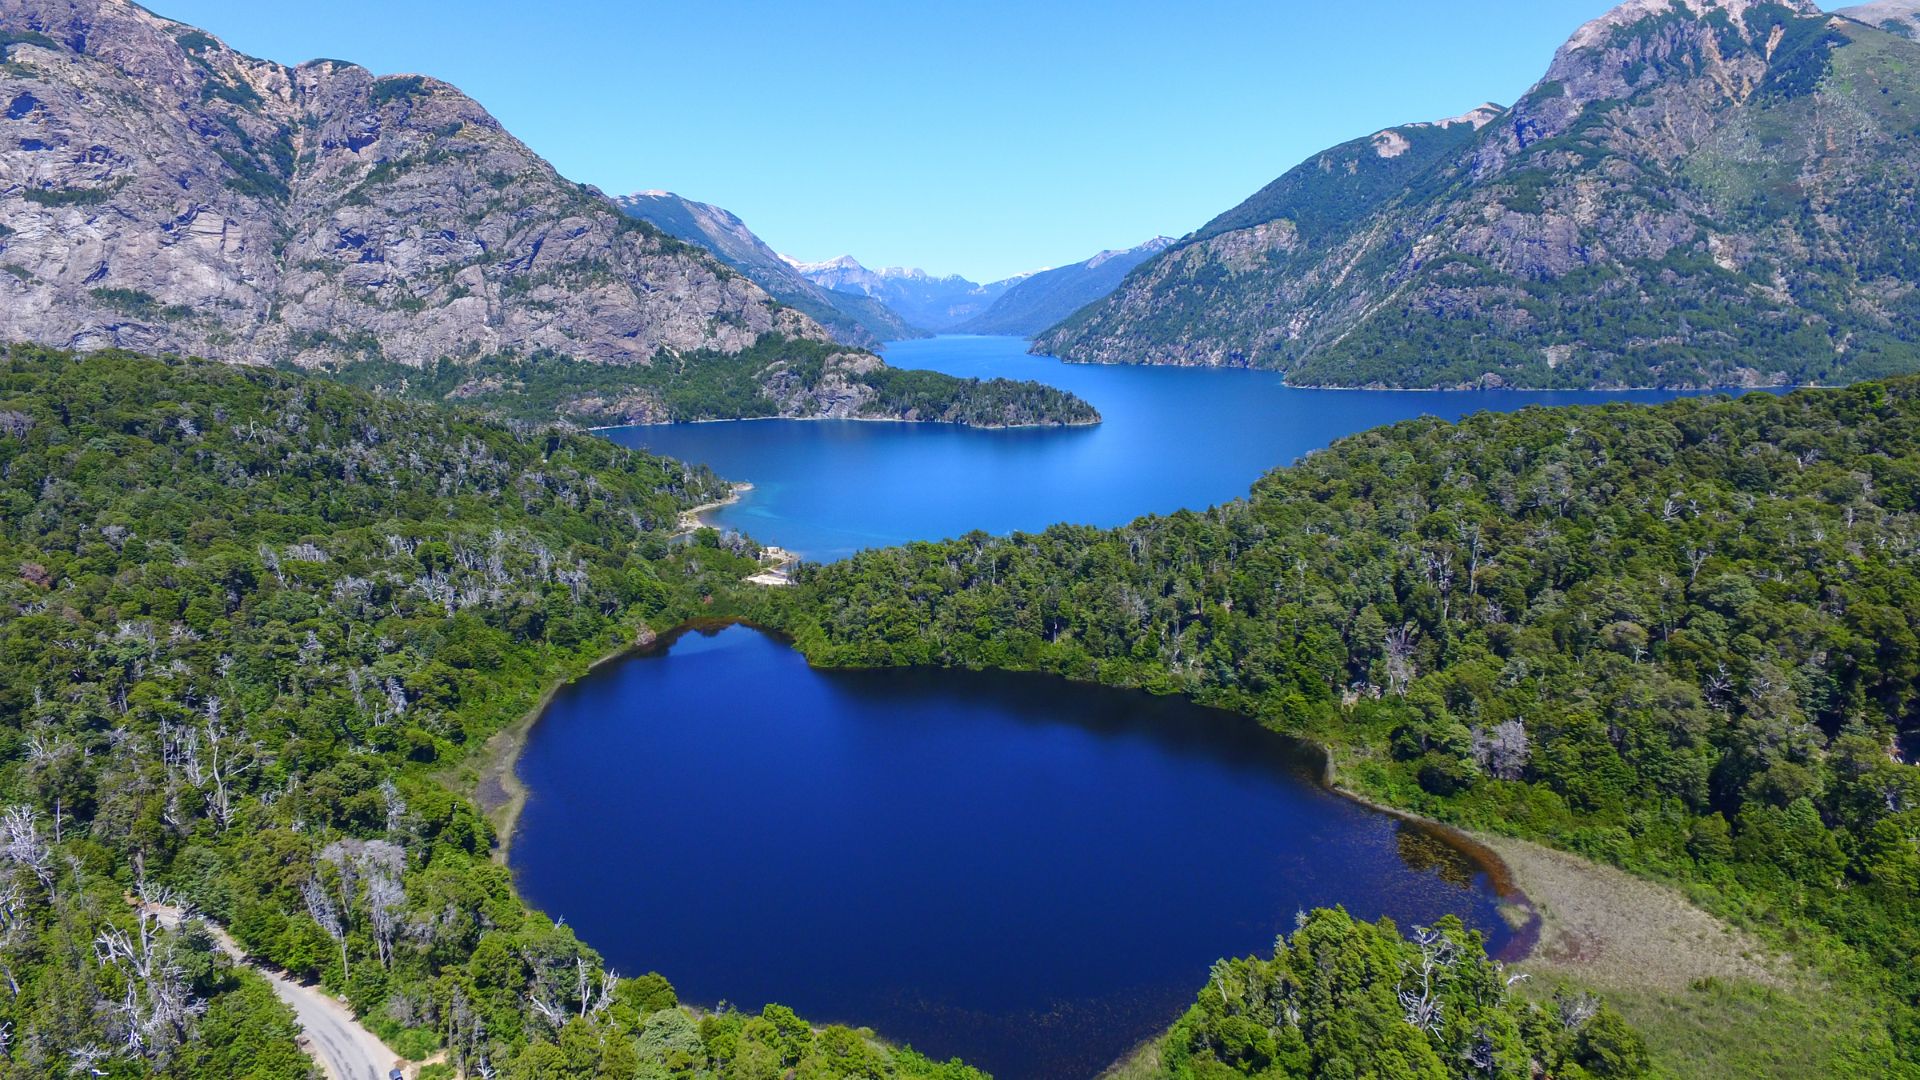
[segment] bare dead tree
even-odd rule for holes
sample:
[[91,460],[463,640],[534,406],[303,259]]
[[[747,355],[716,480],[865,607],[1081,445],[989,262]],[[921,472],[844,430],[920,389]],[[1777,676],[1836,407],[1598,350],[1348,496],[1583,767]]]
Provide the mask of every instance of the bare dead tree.
[[1472,733],[1472,751],[1476,762],[1485,774],[1504,780],[1519,780],[1523,775],[1531,757],[1530,740],[1522,717],[1496,724],[1491,730],[1476,727]]
[[301,887],[302,895],[310,915],[328,936],[336,942],[340,950],[343,968],[343,978],[349,973],[345,925],[330,893],[318,877],[310,877]]
[[230,828],[233,816],[232,783],[238,777],[258,767],[260,761],[254,745],[240,743],[219,723],[220,703],[218,697],[209,697],[206,710],[206,722],[203,729],[206,752],[205,773],[211,785],[205,796],[209,813],[223,832]]
[[32,872],[45,888],[52,890],[54,883],[52,848],[38,830],[37,817],[32,808],[24,805],[13,805],[0,810],[0,856],[12,861]]
[[144,907],[136,913],[136,930],[131,934],[120,927],[108,926],[94,940],[95,957],[102,967],[117,971],[125,985],[120,1001],[108,1004],[124,1053],[158,1063],[166,1061],[190,1036],[193,1018],[205,1010],[205,1003],[192,996],[183,970],[173,957],[172,949],[162,933],[160,912]]
[[69,1051],[68,1056],[71,1062],[70,1075],[79,1076],[107,1076],[106,1071],[99,1067],[101,1062],[108,1060],[111,1056],[110,1052],[103,1047],[93,1044],[88,1044]]
[[595,971],[583,956],[576,957],[576,992],[579,1014],[583,1017],[598,1015],[612,1003],[615,990],[620,980],[617,975],[609,971]]
[[1410,623],[1388,631],[1384,641],[1390,691],[1403,696],[1411,679],[1416,673],[1413,657],[1416,632]]
[[1592,995],[1584,992],[1572,993],[1563,991],[1555,995],[1555,999],[1560,1021],[1565,1029],[1572,1030],[1582,1027],[1599,1012],[1600,1001]]
[[390,969],[394,944],[400,925],[400,918],[405,908],[406,896],[398,877],[390,874],[384,867],[376,868],[368,877],[366,904],[382,967]]
[[1398,996],[1407,1023],[1430,1035],[1436,1033],[1443,1023],[1444,1004],[1439,995],[1441,983],[1448,977],[1459,958],[1459,950],[1453,940],[1440,931],[1425,927],[1416,927],[1414,940],[1421,953],[1416,985],[1401,990]]
[[385,825],[389,837],[397,836],[403,827],[408,807],[391,778],[382,781],[380,790],[385,808]]

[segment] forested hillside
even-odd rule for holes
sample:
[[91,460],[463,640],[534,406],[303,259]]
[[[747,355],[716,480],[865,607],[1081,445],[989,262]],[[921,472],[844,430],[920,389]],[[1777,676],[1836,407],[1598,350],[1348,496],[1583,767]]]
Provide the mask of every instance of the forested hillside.
[[1191,695],[1331,745],[1344,782],[1390,802],[1477,828],[1526,836],[1693,888],[1695,898],[1793,949],[1832,977],[1839,1012],[1871,1029],[1794,1065],[1801,1075],[1915,1075],[1920,1026],[1920,770],[1906,763],[1920,729],[1920,380],[1904,379],[1831,391],[1480,415],[1456,425],[1423,419],[1351,437],[1261,480],[1249,499],[1105,530],[1077,527],[888,549],[809,571],[782,618],[813,662],[829,665],[942,664],[1044,670],[1080,679]]
[[1823,13],[1812,0],[1634,0],[1581,27],[1555,55],[1542,78],[1507,111],[1485,107],[1447,124],[1390,128],[1314,156],[1134,273],[1108,297],[1037,338],[1036,349],[1075,361],[1273,367],[1297,385],[1441,388],[1467,386],[1583,387],[1835,384],[1920,370],[1920,308],[1911,284],[1920,268],[1914,177],[1920,175],[1920,45],[1886,30]]
[[479,810],[436,780],[491,733],[523,715],[546,688],[654,624],[674,623],[755,564],[739,543],[674,537],[680,512],[723,490],[712,474],[551,427],[494,421],[279,372],[109,353],[87,358],[15,346],[0,357],[0,836],[0,1077],[306,1078],[292,1018],[258,977],[230,967],[196,923],[176,932],[135,914],[133,895],[195,905],[256,957],[339,992],[397,1050],[420,1059],[441,1045],[465,1075],[510,1078],[668,1076],[971,1076],[840,1027],[813,1028],[784,1009],[695,1017],[657,974],[617,980],[570,931],[527,909],[489,853],[492,831]]

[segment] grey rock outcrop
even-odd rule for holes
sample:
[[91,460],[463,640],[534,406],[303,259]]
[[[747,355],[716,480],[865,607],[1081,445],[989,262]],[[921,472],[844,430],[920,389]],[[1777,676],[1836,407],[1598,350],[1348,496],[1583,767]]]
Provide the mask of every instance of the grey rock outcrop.
[[600,363],[647,364],[664,350],[738,352],[770,332],[825,341],[824,330],[704,253],[624,215],[595,190],[569,182],[455,87],[423,76],[378,76],[351,64],[321,59],[292,68],[242,55],[209,35],[121,0],[0,0],[0,318],[0,337],[85,349],[109,346],[192,353],[241,362],[331,365],[371,358],[412,365],[487,355],[549,352]]

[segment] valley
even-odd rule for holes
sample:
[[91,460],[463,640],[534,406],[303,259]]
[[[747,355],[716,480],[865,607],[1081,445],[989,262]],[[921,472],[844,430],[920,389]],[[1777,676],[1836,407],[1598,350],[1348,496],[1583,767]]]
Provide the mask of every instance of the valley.
[[1338,11],[1248,4],[870,13],[744,5],[616,11],[592,1],[328,9],[180,0],[184,22],[124,0],[0,1],[0,1077],[299,1080],[392,1068],[404,1080],[1191,1080],[1920,1077],[1920,212],[1920,0],[1821,10],[1809,0],[1496,0],[1470,18],[1393,0]]

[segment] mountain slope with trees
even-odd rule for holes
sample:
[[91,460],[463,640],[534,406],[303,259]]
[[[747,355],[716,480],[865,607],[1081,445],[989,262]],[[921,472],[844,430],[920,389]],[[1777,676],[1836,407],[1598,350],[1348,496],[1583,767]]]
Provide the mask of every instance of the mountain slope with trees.
[[775,616],[816,664],[1014,667],[1198,698],[1334,747],[1342,781],[1382,800],[1474,828],[1523,836],[1689,888],[1694,899],[1795,949],[1831,980],[1835,1015],[1866,1026],[1780,1075],[1920,1075],[1920,974],[1920,768],[1920,562],[1920,377],[1834,390],[1473,416],[1456,425],[1427,418],[1351,437],[1259,481],[1249,499],[1104,530],[1060,525],[1043,533],[909,545],[811,569]]
[[1470,126],[1394,128],[1319,155],[1131,275],[1111,297],[1039,337],[1035,350],[1087,362],[1248,366],[1280,369],[1297,385],[1596,387],[1837,383],[1920,369],[1920,208],[1920,44],[1862,22],[1823,14],[1808,0],[1634,0],[1582,28],[1557,54],[1544,78],[1508,111],[1479,110]]
[[958,333],[1032,337],[1112,292],[1133,268],[1167,248],[1173,241],[1164,237],[1159,237],[1125,250],[1107,250],[1072,265],[1036,272],[1011,287],[985,311],[955,328]]

